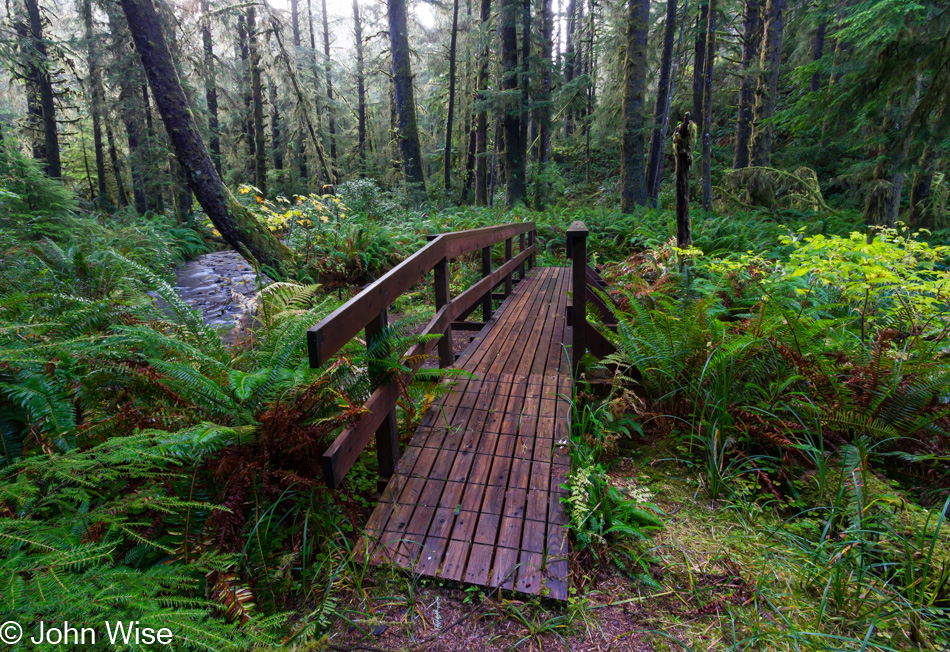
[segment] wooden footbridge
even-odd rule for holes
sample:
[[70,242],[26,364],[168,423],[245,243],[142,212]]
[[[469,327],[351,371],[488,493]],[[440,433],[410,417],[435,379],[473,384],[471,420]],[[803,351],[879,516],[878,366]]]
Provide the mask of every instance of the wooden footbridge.
[[[367,343],[386,325],[388,306],[433,271],[437,312],[422,333],[442,336],[419,345],[406,356],[417,361],[437,347],[440,367],[454,366],[469,373],[451,382],[451,390],[428,408],[405,451],[400,451],[394,410],[401,383],[394,380],[377,388],[359,419],[341,433],[324,455],[324,472],[329,485],[336,488],[359,455],[375,435],[382,495],[367,525],[358,552],[376,562],[389,562],[421,574],[565,600],[568,595],[568,516],[561,501],[570,469],[569,452],[572,373],[588,348],[599,356],[610,350],[607,341],[587,323],[587,303],[607,317],[601,298],[590,289],[603,283],[586,264],[586,226],[576,221],[567,232],[572,267],[534,267],[537,250],[535,224],[521,223],[431,236],[428,244],[308,331],[310,365],[319,366],[364,329]],[[449,261],[481,251],[482,279],[453,299],[449,293]],[[453,330],[478,333],[460,355],[453,350]],[[481,321],[464,321],[480,309]]]

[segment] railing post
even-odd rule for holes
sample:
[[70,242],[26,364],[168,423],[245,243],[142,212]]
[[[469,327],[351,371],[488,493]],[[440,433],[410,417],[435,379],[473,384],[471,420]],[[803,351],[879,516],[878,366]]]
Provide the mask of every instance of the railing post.
[[[393,407],[376,431],[376,438],[378,461],[378,474],[377,489],[382,492],[395,471],[400,455],[396,415],[395,407]],[[374,340],[388,325],[388,311],[384,309],[380,314],[373,318],[365,328],[366,341],[368,348]],[[379,372],[370,367],[369,372],[371,376]]]
[[572,327],[571,362],[574,375],[578,376],[580,372],[580,364],[586,352],[586,329],[587,325],[586,306],[587,261],[586,244],[588,233],[587,228],[581,221],[574,221],[567,232],[567,247],[572,263]]
[[[528,246],[532,247],[536,245],[537,235],[537,230],[533,230],[528,233]],[[536,258],[535,254],[531,254],[528,259],[528,266],[527,266],[529,270],[536,266]]]
[[[505,262],[510,261],[512,257],[513,249],[513,242],[512,238],[505,239]],[[504,292],[506,297],[512,293],[512,274],[510,273],[505,276],[505,288]]]
[[[482,277],[490,276],[492,270],[492,264],[491,260],[492,252],[492,246],[482,247]],[[483,299],[483,321],[486,322],[491,318],[492,312],[492,299],[491,295],[494,288],[490,288]]]
[[[451,301],[450,288],[450,277],[447,259],[443,258],[434,266],[434,283],[436,312]],[[440,368],[451,367],[454,363],[454,355],[452,337],[452,328],[450,324],[443,333],[437,344]]]
[[[519,235],[519,253],[523,253],[526,249],[526,236],[524,232]],[[519,279],[522,280],[525,278],[526,270],[524,261],[522,262],[518,269],[519,275]]]

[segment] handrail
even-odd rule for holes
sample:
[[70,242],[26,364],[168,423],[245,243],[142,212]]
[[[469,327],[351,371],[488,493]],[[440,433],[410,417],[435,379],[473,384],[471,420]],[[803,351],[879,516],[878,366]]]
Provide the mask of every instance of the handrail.
[[[431,270],[435,270],[436,313],[420,334],[442,334],[439,339],[419,343],[407,354],[407,358],[414,361],[400,383],[393,381],[379,387],[364,404],[365,410],[357,420],[340,433],[324,454],[322,467],[329,488],[337,488],[348,471],[375,434],[379,459],[379,486],[383,488],[395,469],[399,454],[395,415],[395,405],[400,393],[400,384],[409,383],[421,364],[421,360],[438,345],[440,367],[449,366],[455,361],[451,346],[452,322],[468,313],[481,302],[484,307],[484,322],[490,317],[493,290],[504,282],[506,294],[510,292],[512,274],[518,271],[523,279],[526,267],[532,266],[537,252],[535,223],[526,222],[434,235],[427,244],[363,290],[308,331],[308,349],[310,365],[315,368],[324,364],[363,329],[367,330],[367,344],[386,324],[388,306],[417,283]],[[448,261],[478,250],[482,251],[482,279],[453,299],[450,295]],[[505,242],[505,263],[495,270],[491,270],[491,247]],[[512,256],[512,242],[517,235],[519,242],[519,254]]]
[[567,246],[567,253],[572,265],[571,356],[572,371],[576,378],[580,373],[582,360],[587,350],[586,340],[587,332],[587,281],[588,271],[586,241],[590,231],[582,221],[574,221],[566,232]]
[[307,337],[310,367],[316,368],[322,365],[367,326],[371,320],[417,283],[443,259],[450,260],[525,233],[537,233],[534,222],[526,222],[441,234],[367,287],[308,331]]

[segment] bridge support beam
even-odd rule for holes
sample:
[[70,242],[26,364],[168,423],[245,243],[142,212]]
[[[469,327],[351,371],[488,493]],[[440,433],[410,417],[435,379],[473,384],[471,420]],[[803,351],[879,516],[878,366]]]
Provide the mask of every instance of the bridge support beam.
[[[395,406],[393,406],[378,427],[375,434],[378,460],[378,478],[377,485],[378,491],[382,492],[395,471],[400,455],[396,413]],[[372,342],[388,325],[388,311],[384,310],[371,320],[365,329],[367,347],[372,346]],[[369,368],[370,377],[378,375],[380,371]]]
[[586,343],[587,319],[586,309],[587,295],[587,250],[586,243],[589,232],[584,222],[574,221],[567,231],[567,252],[572,262],[572,318],[570,323],[572,327],[571,358],[572,373],[575,377],[579,377],[581,370],[581,362],[587,350]]
[[[443,258],[434,268],[434,284],[436,313],[451,301],[450,286],[450,275],[447,259]],[[439,368],[446,368],[454,365],[453,338],[451,325],[446,328],[438,342]]]

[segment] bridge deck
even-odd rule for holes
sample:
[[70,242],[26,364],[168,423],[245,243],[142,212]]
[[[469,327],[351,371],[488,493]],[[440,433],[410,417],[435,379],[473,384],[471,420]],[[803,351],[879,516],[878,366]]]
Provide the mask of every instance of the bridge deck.
[[419,573],[484,586],[505,588],[567,600],[567,515],[560,501],[570,468],[568,449],[558,443],[569,439],[571,379],[566,345],[570,340],[566,317],[567,293],[570,287],[570,268],[535,268],[520,282],[455,365],[477,376],[462,380],[427,410],[366,527],[369,554],[374,561],[387,561]]

